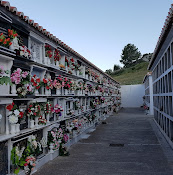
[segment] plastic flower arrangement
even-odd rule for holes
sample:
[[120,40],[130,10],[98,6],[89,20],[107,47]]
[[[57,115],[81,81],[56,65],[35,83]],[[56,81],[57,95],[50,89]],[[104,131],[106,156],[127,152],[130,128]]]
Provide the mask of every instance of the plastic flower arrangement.
[[9,112],[9,117],[8,115],[9,119],[9,122],[12,124],[16,124],[19,120],[23,118],[24,112],[23,114],[22,110],[19,110],[17,106],[17,105],[14,104],[14,101],[13,103],[8,105],[7,107],[6,105],[6,108]]
[[70,89],[71,90],[73,91],[76,90],[76,84],[72,79],[71,83],[72,81]]
[[65,57],[65,66],[69,67],[69,61],[67,57]]
[[92,85],[88,84],[87,87],[90,92],[94,89],[93,88]]
[[80,105],[79,106],[79,101],[75,101],[74,104],[74,109],[77,110],[78,110]]
[[76,86],[76,90],[83,90],[84,88],[84,86],[83,82],[79,81],[81,82],[78,82]]
[[24,46],[20,46],[19,48],[20,52],[20,56],[25,56],[23,57],[30,58],[31,57],[31,53],[29,49],[27,47],[23,45]]
[[71,85],[72,85],[72,81],[71,81],[66,77],[65,76],[63,83],[62,84],[65,90],[66,89],[70,89]]
[[12,39],[13,39],[18,36],[17,32],[12,29],[13,30],[9,29],[8,30],[8,36]]
[[46,125],[47,121],[45,118],[42,117],[44,116],[40,116],[38,120],[39,125]]
[[33,171],[35,166],[36,166],[36,162],[35,164],[36,158],[34,156],[30,155],[31,156],[26,157],[25,161],[26,163],[24,165],[25,174],[28,175],[30,175],[32,171]]
[[33,75],[32,79],[31,77],[31,81],[32,85],[36,88],[34,89],[39,89],[41,86],[41,82],[40,78],[35,75]]
[[45,53],[46,57],[52,58],[52,50],[50,45],[46,44],[45,45]]
[[50,102],[49,101],[45,103],[44,106],[44,113],[47,114],[51,114],[52,112],[51,107],[52,109],[52,106]]
[[18,70],[14,70],[14,71],[11,75],[11,82],[16,85],[17,85],[17,92],[20,98],[21,97],[22,97],[28,94],[32,94],[33,93],[33,89],[31,84],[30,83],[30,77],[29,72],[25,71],[23,71],[19,68],[16,69]]
[[52,89],[53,89],[53,81],[49,78],[44,78],[43,81],[43,83],[47,90]]
[[53,82],[53,87],[57,89],[61,89],[59,88],[64,87],[62,85],[63,79],[60,74]]
[[53,146],[53,150],[54,150],[58,149],[60,145],[58,141],[57,128],[54,129],[48,133],[48,144],[49,146],[52,142]]
[[7,38],[7,40],[3,33],[1,33],[0,36],[0,46],[6,47],[9,48],[9,47],[12,43],[11,44],[10,38]]
[[34,104],[30,104],[27,110],[27,116],[31,119],[35,119],[35,117],[40,117],[41,108],[39,104],[37,103],[32,103]]
[[55,49],[54,52],[54,62],[59,61],[60,61],[61,57],[60,53],[58,49]]
[[101,103],[104,103],[105,102],[105,98],[103,97],[100,98]]
[[6,84],[7,86],[8,83],[11,84],[11,79],[7,76],[9,73],[9,71],[8,70],[4,70],[4,67],[0,65],[0,85]]
[[22,147],[20,151],[18,146],[15,147],[13,147],[13,149],[11,151],[11,162],[14,168],[14,174],[18,174],[20,170],[20,169],[24,167],[24,163],[25,163],[23,156],[23,153],[25,149],[25,147]]
[[53,113],[59,114],[57,115],[61,116],[63,114],[61,114],[63,110],[62,106],[61,106],[57,104],[54,106],[54,109],[52,106],[51,111]]
[[35,135],[30,135],[28,138],[28,144],[27,148],[30,150],[30,154],[35,155],[33,156],[37,156],[42,150],[42,148],[40,142],[37,142],[36,139]]

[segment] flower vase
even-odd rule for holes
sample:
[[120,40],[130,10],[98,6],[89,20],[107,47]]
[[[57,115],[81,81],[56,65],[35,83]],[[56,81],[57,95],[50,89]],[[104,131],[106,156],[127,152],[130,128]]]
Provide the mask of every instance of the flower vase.
[[47,123],[50,123],[49,118],[50,118],[50,114],[48,113],[46,116]]
[[35,117],[35,126],[38,126],[38,117]]
[[50,59],[51,58],[47,57],[48,59],[47,60],[47,64],[50,65],[51,61],[50,63]]
[[75,94],[73,90],[72,89],[71,93],[73,96]]
[[64,89],[64,95],[68,95],[68,89]]
[[30,120],[30,129],[34,128],[34,120]]
[[59,114],[56,114],[56,119],[59,120],[60,119]]
[[17,95],[16,94],[17,91],[16,90],[16,85],[14,83],[11,87],[11,94]]
[[76,90],[76,95],[79,96],[79,90]]
[[85,78],[88,79],[88,74],[87,75],[86,73]]
[[10,127],[10,134],[15,134],[16,132],[16,124],[11,124]]
[[19,133],[20,131],[20,124],[18,123],[14,125],[16,126],[15,127],[16,133]]
[[19,50],[19,46],[17,37],[16,37],[10,42],[12,43],[9,48],[11,50]]
[[50,147],[50,153],[54,153],[53,149],[54,147],[53,143],[50,143],[49,149]]
[[38,89],[35,89],[35,95],[39,95],[39,93]]
[[77,75],[78,77],[79,75],[79,71],[78,69],[76,73]]
[[56,65],[59,69],[59,61],[58,62],[57,60]]
[[56,95],[61,95],[61,89],[56,89]]
[[46,89],[45,87],[45,95],[50,95],[50,89]]

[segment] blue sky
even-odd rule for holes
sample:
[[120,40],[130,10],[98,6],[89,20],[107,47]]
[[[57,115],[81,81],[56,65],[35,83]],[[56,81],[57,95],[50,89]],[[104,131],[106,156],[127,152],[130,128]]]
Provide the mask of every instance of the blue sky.
[[119,62],[122,50],[127,43],[132,43],[138,47],[142,54],[146,53],[153,52],[171,4],[173,0],[96,0],[25,0],[9,0],[11,6],[17,7],[18,11],[22,11],[26,15],[38,23],[76,51],[100,68],[105,71],[106,69],[113,68],[113,64],[120,64]]

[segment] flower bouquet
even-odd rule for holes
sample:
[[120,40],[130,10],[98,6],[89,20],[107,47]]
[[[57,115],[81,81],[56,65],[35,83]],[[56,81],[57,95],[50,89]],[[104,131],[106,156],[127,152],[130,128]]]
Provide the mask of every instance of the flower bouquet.
[[72,84],[72,80],[71,82],[67,77],[65,77],[63,82],[63,86],[65,90],[64,95],[67,95],[68,94],[68,90],[69,90]]
[[[54,62],[57,63],[59,63],[60,59],[61,59],[61,57],[60,53],[58,49],[55,49],[54,52]],[[60,64],[56,65],[58,66]]]
[[[12,88],[12,92],[10,93],[15,94],[17,90],[17,93],[19,96],[20,97],[24,97],[28,94],[32,94],[33,92],[33,88],[31,84],[30,83],[30,77],[29,72],[25,71],[23,71],[19,68],[16,69],[18,70],[13,71],[13,73],[11,75],[11,81],[13,84]],[[17,85],[17,89],[16,88]]]
[[52,113],[52,109],[51,111],[52,107],[52,105],[49,101],[45,103],[43,107],[44,107],[44,112],[46,116],[47,120],[48,124],[49,122],[50,114]]
[[8,48],[12,45],[12,41],[11,43],[10,38],[7,38],[7,40],[3,33],[1,33],[0,36],[0,46],[2,46]]
[[39,94],[38,90],[39,90],[41,86],[41,82],[40,78],[35,75],[33,75],[33,77],[31,79],[32,86],[35,87],[34,91],[35,89],[35,94]]
[[56,95],[61,95],[61,89],[63,86],[62,85],[63,79],[60,74],[53,82],[53,86],[56,90]]
[[34,169],[34,168],[36,165],[35,161],[36,161],[35,157],[31,155],[27,157],[26,157],[25,161],[26,163],[24,165],[25,174],[28,175],[32,174],[31,173]]
[[29,49],[25,46],[23,45],[24,46],[19,46],[20,56],[23,56],[29,59],[31,58],[31,53]]
[[11,86],[11,81],[10,77],[6,76],[10,73],[9,72],[8,70],[4,70],[4,67],[0,65],[0,85],[7,84],[5,85],[10,84]]
[[57,104],[54,106],[54,109],[52,106],[51,111],[51,112],[56,114],[57,119],[60,119],[58,118],[62,116],[62,112],[63,110],[62,106],[61,106]]
[[45,88],[45,95],[51,95],[51,89],[53,89],[53,83],[51,79],[49,78],[44,78],[43,80],[43,84]]
[[10,125],[11,123],[11,128],[10,133],[13,134],[20,132],[20,121],[23,117],[24,114],[23,111],[18,109],[17,105],[14,104],[14,101],[13,103],[8,105],[6,108],[9,112],[9,116],[8,114],[9,120]]
[[51,59],[53,54],[51,46],[49,44],[45,44],[45,55],[47,60],[45,60],[45,64],[50,64],[50,59]]
[[35,121],[35,126],[38,126],[38,118],[42,115],[40,114],[41,112],[41,108],[39,104],[37,103],[32,103],[34,104],[30,104],[27,110],[27,116],[31,119],[30,122],[30,128],[34,128],[34,119]]

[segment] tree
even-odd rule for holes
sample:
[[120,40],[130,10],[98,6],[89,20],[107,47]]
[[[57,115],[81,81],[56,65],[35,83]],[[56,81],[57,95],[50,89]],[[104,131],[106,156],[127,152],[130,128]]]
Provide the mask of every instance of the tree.
[[120,69],[122,67],[118,66],[120,65],[114,64],[113,71],[114,72]]
[[109,69],[104,72],[107,73],[109,75],[111,75],[113,73],[112,70],[113,69]]
[[120,63],[121,61],[122,65],[123,63],[125,67],[127,67],[132,64],[132,63],[137,61],[141,56],[140,50],[139,52],[138,49],[134,44],[127,44],[122,51]]

